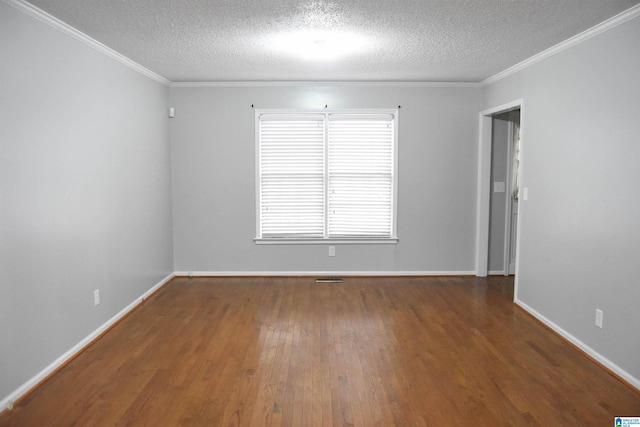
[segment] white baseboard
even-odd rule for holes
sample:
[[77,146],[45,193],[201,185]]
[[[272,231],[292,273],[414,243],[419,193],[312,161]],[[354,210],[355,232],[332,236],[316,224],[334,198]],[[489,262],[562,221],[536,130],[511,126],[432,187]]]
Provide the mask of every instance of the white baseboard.
[[15,402],[34,388],[43,380],[79,353],[95,339],[126,315],[134,309],[153,293],[173,278],[175,277],[175,273],[172,273],[151,288],[110,319],[83,339],[78,343],[37,374],[8,396],[0,400],[0,412],[4,409],[12,409],[14,401]]
[[504,276],[504,270],[492,270],[488,272],[488,275],[493,276],[500,275]]
[[630,385],[639,390],[640,390],[640,379],[636,378],[605,357],[583,342],[529,306],[527,304],[516,298],[513,302],[557,333],[562,337],[602,365],[620,377]]
[[324,276],[361,276],[365,277],[370,276],[476,276],[476,271],[175,271],[175,277],[266,277],[287,276],[291,277]]

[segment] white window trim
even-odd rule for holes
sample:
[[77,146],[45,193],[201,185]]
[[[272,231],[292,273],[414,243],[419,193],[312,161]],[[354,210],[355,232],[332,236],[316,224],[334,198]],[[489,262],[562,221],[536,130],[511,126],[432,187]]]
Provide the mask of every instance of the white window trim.
[[[257,236],[253,239],[256,245],[276,245],[299,244],[303,245],[326,244],[397,244],[399,240],[397,233],[398,182],[398,148],[399,144],[398,131],[398,108],[394,109],[255,109],[254,116],[254,142],[255,194],[255,231]],[[315,238],[289,238],[275,237],[263,238],[258,235],[260,228],[260,173],[259,169],[260,159],[259,135],[260,129],[259,119],[262,114],[321,114],[325,115],[334,114],[388,114],[393,115],[394,147],[393,165],[392,200],[393,205],[392,214],[392,235],[387,238],[334,238],[329,237]]]

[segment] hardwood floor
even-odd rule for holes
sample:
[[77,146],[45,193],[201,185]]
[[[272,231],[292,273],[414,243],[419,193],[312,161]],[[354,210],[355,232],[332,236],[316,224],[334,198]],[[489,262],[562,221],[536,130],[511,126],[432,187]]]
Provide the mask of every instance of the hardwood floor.
[[444,278],[346,278],[344,283],[314,283],[313,278],[221,278],[197,279],[177,278],[0,419],[0,426],[104,426],[125,425],[163,426],[186,425],[219,426],[506,426],[612,426],[614,416],[640,416],[640,396],[512,304],[513,283],[505,278],[448,277]]

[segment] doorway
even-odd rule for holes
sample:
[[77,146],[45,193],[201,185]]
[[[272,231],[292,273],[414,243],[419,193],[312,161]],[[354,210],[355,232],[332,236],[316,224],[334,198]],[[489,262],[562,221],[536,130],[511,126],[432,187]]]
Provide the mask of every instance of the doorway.
[[519,182],[518,178],[520,145],[520,109],[516,109],[492,116],[491,167],[491,176],[489,232],[488,274],[494,275],[501,274],[507,276],[515,274],[517,239],[517,226],[519,202]]
[[[517,100],[479,113],[479,138],[477,194],[476,254],[476,276],[485,277],[489,274],[490,226],[492,193],[495,189],[492,180],[492,149],[494,121],[495,116],[513,113],[515,121],[515,112],[519,112],[517,128],[512,121],[511,133],[517,132],[518,140],[518,167],[508,166],[511,172],[509,181],[505,176],[504,185],[504,203],[502,208],[504,213],[504,219],[501,244],[502,248],[501,267],[497,273],[508,274],[512,271],[516,274],[515,287],[517,293],[518,248],[521,240],[517,238],[522,221],[521,216],[522,208],[521,204],[507,206],[506,199],[507,192],[511,192],[514,183],[520,185],[522,170],[520,163],[522,157],[523,123],[524,111],[523,100]],[[498,184],[497,191],[502,192],[502,184]],[[513,258],[513,270],[511,266],[511,258]],[[510,240],[506,242],[507,233]],[[511,146],[512,154],[515,148]],[[515,211],[516,217],[512,218]],[[514,158],[510,154],[508,158]],[[513,177],[514,173],[517,179]]]

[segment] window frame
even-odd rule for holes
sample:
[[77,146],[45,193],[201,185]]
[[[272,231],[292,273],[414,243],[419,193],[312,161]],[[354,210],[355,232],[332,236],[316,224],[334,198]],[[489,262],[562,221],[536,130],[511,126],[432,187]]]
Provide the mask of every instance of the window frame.
[[[274,245],[292,244],[397,244],[399,240],[397,234],[398,182],[398,147],[399,143],[398,132],[398,109],[331,109],[325,108],[323,109],[255,109],[254,116],[254,141],[255,157],[254,161],[255,181],[255,234],[254,243],[259,244]],[[391,232],[390,237],[343,237],[337,238],[328,236],[326,225],[328,218],[326,194],[323,214],[325,223],[325,236],[321,237],[261,237],[260,232],[261,227],[260,172],[260,116],[265,114],[300,115],[324,115],[325,135],[324,143],[326,151],[328,147],[328,136],[326,132],[330,114],[355,115],[380,114],[392,115],[393,119],[393,143],[392,180],[391,189],[392,193]],[[328,169],[328,159],[325,151],[325,173],[324,182],[325,194],[327,189]]]

